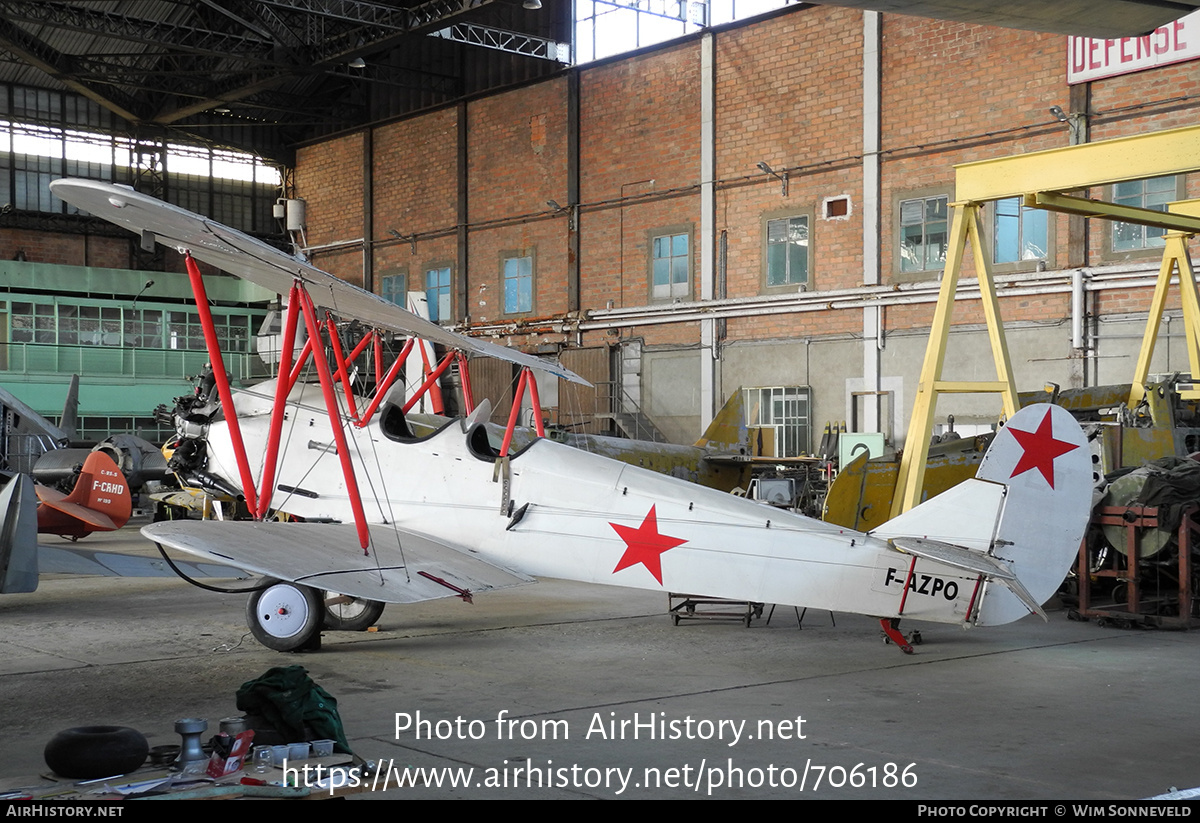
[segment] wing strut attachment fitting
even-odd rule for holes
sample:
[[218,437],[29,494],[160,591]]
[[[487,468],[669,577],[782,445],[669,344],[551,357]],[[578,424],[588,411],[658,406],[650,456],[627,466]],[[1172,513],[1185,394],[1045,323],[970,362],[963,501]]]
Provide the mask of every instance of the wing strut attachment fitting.
[[441,578],[424,571],[418,571],[418,575],[426,578],[456,592],[458,597],[468,604],[473,604],[473,599],[470,591],[466,589],[458,587]]

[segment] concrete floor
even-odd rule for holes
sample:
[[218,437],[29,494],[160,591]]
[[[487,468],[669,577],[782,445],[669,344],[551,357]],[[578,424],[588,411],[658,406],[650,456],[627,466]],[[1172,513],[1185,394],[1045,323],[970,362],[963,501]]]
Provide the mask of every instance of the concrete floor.
[[[912,657],[882,643],[876,622],[857,616],[810,613],[799,631],[790,609],[777,610],[770,626],[701,621],[671,626],[662,594],[551,581],[480,596],[472,606],[453,600],[387,608],[377,633],[327,633],[320,653],[281,655],[257,645],[244,628],[245,597],[213,594],[174,579],[44,578],[38,593],[0,596],[0,729],[7,744],[0,758],[0,779],[45,771],[41,751],[54,732],[77,725],[115,724],[135,726],[155,744],[178,742],[172,722],[188,715],[218,719],[235,713],[234,695],[240,684],[275,666],[299,663],[336,698],[352,745],[364,756],[402,766],[474,768],[469,788],[391,788],[385,797],[685,798],[711,796],[724,798],[1129,799],[1200,785],[1200,759],[1191,695],[1200,677],[1200,633],[1120,630],[1067,621],[1059,610],[1047,625],[1033,617],[1008,627],[971,631],[920,624],[925,642]],[[677,721],[681,739],[604,739],[592,724],[633,718]],[[396,714],[417,714],[426,721],[465,721],[483,739],[417,739],[411,731],[396,733]],[[88,538],[88,547],[145,552],[148,546],[133,530]],[[567,786],[513,788],[513,771],[527,760]],[[499,739],[496,718],[501,713],[539,731],[533,739]],[[696,734],[722,727],[725,739],[686,739],[688,717]],[[746,722],[736,744],[720,721]],[[509,789],[474,785],[506,773]],[[866,786],[851,787],[849,773],[859,764]],[[647,770],[662,777],[662,787],[646,786]],[[549,739],[547,721],[559,721],[559,739]],[[759,739],[771,727],[777,739]]]

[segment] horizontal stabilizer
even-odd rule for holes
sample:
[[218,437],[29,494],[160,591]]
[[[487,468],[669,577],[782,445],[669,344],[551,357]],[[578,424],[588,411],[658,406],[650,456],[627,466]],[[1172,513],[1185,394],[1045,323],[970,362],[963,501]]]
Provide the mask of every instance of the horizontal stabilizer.
[[893,546],[906,553],[929,559],[998,581],[1006,585],[1021,602],[1033,613],[1048,621],[1048,617],[1040,605],[1020,582],[1008,564],[992,556],[940,541],[908,537],[898,537],[891,540]]
[[880,525],[870,533],[881,538],[916,537],[983,552],[990,549],[1005,497],[1006,487],[1002,484],[970,479]]
[[142,534],[153,542],[217,562],[237,566],[251,572],[355,597],[391,603],[416,602],[530,583],[533,578],[490,564],[471,555],[467,550],[417,534],[378,525],[371,527],[372,545],[385,548],[388,561],[380,565],[376,551],[365,557],[359,545],[355,526],[346,524],[254,522],[174,521],[143,526]]
[[45,491],[45,487],[37,487],[41,504],[46,507],[75,520],[79,521],[87,531],[111,531],[120,527],[109,517],[101,512],[93,511],[82,505],[66,501],[65,499],[51,499],[42,496]]

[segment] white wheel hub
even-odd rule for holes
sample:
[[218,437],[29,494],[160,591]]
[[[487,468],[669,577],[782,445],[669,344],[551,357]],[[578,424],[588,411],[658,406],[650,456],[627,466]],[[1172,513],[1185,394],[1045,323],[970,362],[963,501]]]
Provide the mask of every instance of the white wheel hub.
[[286,638],[294,636],[304,629],[309,620],[309,606],[308,601],[302,592],[291,584],[277,584],[264,591],[259,599],[257,612],[259,623],[265,632],[275,637]]

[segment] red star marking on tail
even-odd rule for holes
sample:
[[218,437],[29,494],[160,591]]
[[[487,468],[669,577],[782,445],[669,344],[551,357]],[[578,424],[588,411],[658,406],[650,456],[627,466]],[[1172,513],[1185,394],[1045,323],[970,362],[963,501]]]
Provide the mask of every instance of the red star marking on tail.
[[661,554],[688,541],[664,535],[658,532],[656,506],[652,505],[640,527],[636,529],[615,523],[610,524],[627,546],[625,551],[613,572],[614,573],[641,563],[662,586]]
[[1054,488],[1054,459],[1079,447],[1068,442],[1054,439],[1052,429],[1051,410],[1047,409],[1045,416],[1035,432],[1025,431],[1008,426],[1008,429],[1023,448],[1024,452],[1010,477],[1014,477],[1025,472],[1035,469],[1039,471],[1052,489]]

